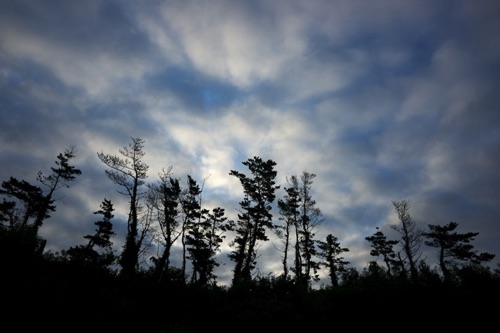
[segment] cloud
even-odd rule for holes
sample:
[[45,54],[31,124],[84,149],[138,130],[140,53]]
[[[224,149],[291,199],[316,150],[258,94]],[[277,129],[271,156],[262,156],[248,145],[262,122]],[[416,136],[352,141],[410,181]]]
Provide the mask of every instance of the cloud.
[[[121,210],[126,210],[126,201],[104,175],[105,166],[97,159],[97,151],[115,154],[134,137],[145,138],[145,162],[150,165],[149,181],[154,182],[162,168],[172,166],[174,175],[184,179],[189,174],[206,186],[205,204],[224,207],[228,215],[235,217],[242,194],[240,183],[228,174],[232,170],[246,171],[241,162],[255,155],[276,161],[279,181],[284,186],[287,177],[305,170],[317,174],[312,193],[325,216],[317,237],[333,233],[349,250],[345,258],[362,267],[371,258],[365,237],[373,234],[375,226],[385,227],[396,222],[391,200],[411,199],[413,216],[422,225],[447,223],[454,219],[464,231],[479,231],[478,249],[500,253],[496,240],[500,235],[496,223],[500,136],[498,132],[500,46],[495,42],[499,26],[499,7],[491,2],[445,1],[236,1],[159,1],[146,3],[103,1],[74,2],[45,0],[41,2],[3,2],[0,7],[0,115],[4,125],[0,137],[1,178],[15,177],[33,181],[37,171],[49,169],[58,153],[70,145],[76,145],[83,175],[65,194],[43,232],[51,249],[71,247],[93,229],[93,216],[104,196],[113,199]],[[262,264],[262,271],[277,269],[275,248],[267,243],[260,250],[274,262]],[[225,244],[221,270],[232,268],[225,256],[230,249]],[[125,219],[120,216],[116,227],[123,232]]]
[[[38,4],[28,7],[12,5],[2,16],[2,38],[5,52],[19,61],[31,61],[50,70],[54,76],[68,86],[84,89],[87,94],[105,96],[116,92],[125,81],[139,79],[147,64],[141,60],[141,52],[146,51],[148,47],[143,38],[135,33],[132,25],[121,8],[115,6],[111,3],[87,2],[83,5],[56,1],[49,5]],[[59,9],[50,11],[51,5]]]

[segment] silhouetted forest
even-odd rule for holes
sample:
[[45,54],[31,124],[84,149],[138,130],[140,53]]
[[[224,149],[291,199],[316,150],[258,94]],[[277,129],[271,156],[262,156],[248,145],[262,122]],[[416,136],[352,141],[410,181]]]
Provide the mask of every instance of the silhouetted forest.
[[[361,270],[351,266],[344,256],[348,251],[332,233],[324,239],[316,239],[316,230],[323,221],[321,210],[312,196],[315,174],[307,171],[288,177],[286,184],[276,184],[276,163],[256,156],[242,162],[249,172],[229,170],[229,176],[238,178],[243,188],[236,221],[228,219],[224,207],[205,208],[202,204],[203,185],[188,175],[184,186],[181,180],[172,176],[171,168],[163,168],[156,183],[146,183],[149,167],[144,161],[144,139],[134,138],[116,155],[98,152],[111,186],[119,188],[129,206],[127,235],[120,253],[113,249],[114,204],[105,197],[95,212],[95,234],[82,235],[82,242],[56,253],[45,250],[46,241],[38,234],[44,223],[57,208],[56,193],[70,190],[71,183],[83,173],[72,163],[78,151],[73,146],[59,154],[49,173],[38,172],[36,185],[13,177],[2,182],[0,210],[0,245],[3,331],[42,331],[134,332],[269,331],[298,331],[350,329],[450,331],[460,329],[484,330],[493,326],[500,289],[500,270],[484,265],[494,259],[494,254],[476,251],[472,243],[478,232],[457,233],[458,222],[420,227],[412,217],[410,201],[404,200],[391,202],[400,222],[392,227],[401,238],[390,239],[378,228],[364,239],[370,244],[374,260]],[[258,245],[268,241],[271,232],[282,241],[280,252],[282,271],[267,275],[257,275]],[[231,286],[219,286],[214,270],[220,264],[216,258],[224,241],[234,250],[227,255],[233,264]],[[432,267],[421,257],[422,245],[435,249],[438,265]],[[173,244],[182,244],[182,265],[172,265]],[[319,271],[327,273],[329,283],[312,289],[312,283],[319,280]],[[159,255],[151,256],[147,250],[155,246]],[[276,191],[282,187],[285,193],[284,197],[277,197]],[[149,265],[139,264],[146,255]]]

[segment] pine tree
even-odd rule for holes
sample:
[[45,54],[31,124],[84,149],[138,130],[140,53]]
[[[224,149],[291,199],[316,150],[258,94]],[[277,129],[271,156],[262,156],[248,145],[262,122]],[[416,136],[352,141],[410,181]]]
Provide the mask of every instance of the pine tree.
[[310,280],[312,279],[316,281],[319,279],[317,272],[321,265],[315,259],[317,253],[316,249],[315,230],[322,222],[322,211],[316,206],[316,202],[312,197],[311,191],[313,182],[316,175],[307,171],[303,171],[300,178],[300,183],[298,189],[300,201],[299,206],[299,222],[297,225],[299,239],[298,240],[303,269],[302,273],[298,275],[300,282],[309,284]]
[[477,232],[458,233],[453,231],[458,227],[458,223],[454,222],[451,222],[444,226],[434,225],[428,225],[429,229],[429,232],[424,232],[423,236],[427,238],[425,242],[426,245],[437,248],[438,252],[439,265],[445,281],[450,281],[451,275],[450,269],[460,262],[465,263],[469,262],[475,264],[479,264],[483,262],[487,262],[493,259],[495,255],[487,252],[479,253],[476,251],[471,243],[479,233]]
[[233,284],[250,281],[252,272],[256,265],[257,242],[262,241],[267,241],[266,229],[272,229],[272,204],[275,199],[275,190],[280,187],[274,184],[277,173],[274,169],[276,164],[273,160],[264,161],[259,157],[253,157],[242,163],[243,165],[247,166],[252,176],[250,177],[233,169],[229,174],[238,178],[243,188],[244,194],[244,198],[240,203],[241,210],[238,216],[237,224],[235,228],[236,236],[231,245],[237,248],[229,254],[229,258],[235,262]]
[[337,287],[339,286],[339,273],[345,271],[345,266],[350,263],[340,256],[344,252],[348,252],[349,249],[341,247],[337,237],[330,234],[326,238],[326,242],[318,241],[318,246],[320,250],[319,255],[320,257],[326,259],[322,264],[328,268],[330,279],[332,286]]
[[297,241],[295,243],[296,248],[295,254],[296,252],[295,263],[296,267],[295,271],[300,271],[297,267],[301,268],[301,263],[300,250],[297,248],[299,244],[298,239],[297,227],[299,220],[299,207],[300,201],[296,176],[293,176],[287,180],[290,186],[284,188],[286,193],[283,199],[279,199],[277,203],[280,215],[279,219],[283,221],[283,224],[276,226],[276,234],[282,240],[284,247],[282,251],[283,253],[282,261],[283,269],[283,278],[286,280],[288,276],[289,269],[288,264],[288,254],[291,244],[294,230]]
[[407,260],[409,266],[411,279],[415,282],[418,280],[418,271],[417,266],[421,256],[420,249],[422,242],[422,235],[423,231],[419,229],[409,212],[411,206],[409,200],[403,200],[399,201],[392,201],[393,205],[398,217],[400,224],[396,225],[391,225],[390,227],[398,232],[401,236],[400,242],[405,258],[401,258],[401,262]]
[[68,258],[71,261],[82,265],[105,268],[111,265],[115,260],[115,256],[112,248],[113,242],[110,240],[115,234],[111,220],[114,216],[113,213],[114,209],[110,200],[104,199],[101,204],[101,209],[93,213],[95,214],[102,215],[102,219],[95,222],[97,229],[95,230],[95,234],[82,237],[88,240],[87,244],[74,247],[62,251],[63,256]]
[[47,190],[44,192],[41,187],[35,186],[24,180],[19,180],[13,177],[6,181],[2,182],[1,194],[9,198],[9,202],[4,198],[0,208],[0,220],[2,224],[2,233],[3,243],[12,242],[12,248],[15,253],[15,248],[24,243],[23,249],[18,253],[25,253],[31,255],[41,255],[45,247],[46,241],[38,235],[39,228],[43,225],[44,220],[50,217],[50,212],[54,212],[56,208],[54,197],[54,193],[62,188],[69,188],[69,183],[74,180],[81,174],[80,170],[70,164],[70,161],[76,157],[76,148],[72,146],[57,156],[56,167],[51,167],[52,173],[48,175],[38,172],[37,179]]
[[126,240],[120,257],[121,273],[126,276],[134,276],[138,265],[138,259],[142,240],[139,235],[139,215],[141,207],[140,202],[143,196],[141,188],[145,183],[149,166],[141,161],[145,154],[144,149],[144,140],[140,138],[132,138],[132,143],[119,150],[120,154],[124,157],[101,153],[97,154],[99,158],[109,169],[105,171],[107,177],[114,183],[124,188],[125,192],[121,193],[129,198],[129,209]]
[[[392,275],[392,267],[398,267],[400,264],[400,262],[394,258],[396,258],[396,254],[392,247],[400,242],[396,240],[388,240],[383,232],[379,230],[370,237],[365,237],[365,241],[366,240],[371,243],[372,250],[370,251],[370,255],[377,257],[381,255],[386,266],[388,274],[390,278]],[[376,227],[377,231],[380,228]]]
[[166,169],[168,170],[163,169],[159,176],[159,181],[155,184],[149,184],[146,202],[149,213],[157,223],[160,230],[157,242],[163,245],[160,256],[150,258],[154,263],[154,275],[158,281],[162,281],[166,273],[169,273],[170,267],[170,259],[172,246],[181,235],[182,231],[178,230],[180,225],[179,216],[180,210],[180,197],[182,190],[178,178],[172,177],[171,168]]

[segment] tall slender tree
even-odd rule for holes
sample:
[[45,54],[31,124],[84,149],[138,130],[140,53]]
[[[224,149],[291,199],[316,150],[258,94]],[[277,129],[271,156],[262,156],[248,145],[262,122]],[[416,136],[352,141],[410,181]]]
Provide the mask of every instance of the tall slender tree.
[[[315,232],[316,227],[322,223],[322,211],[316,206],[316,202],[312,197],[311,193],[313,181],[316,175],[307,171],[303,171],[300,177],[293,175],[287,179],[288,186],[285,188],[286,194],[283,199],[278,200],[278,206],[283,224],[277,227],[277,233],[284,243],[284,253],[282,263],[284,267],[284,274],[286,278],[288,274],[287,259],[288,250],[293,244],[294,256],[294,265],[291,269],[295,274],[295,279],[297,283],[308,285],[311,279],[315,280],[319,279],[317,272],[320,267],[320,263],[314,259],[318,255],[316,247]],[[294,244],[291,243],[293,239],[294,237]]]
[[[187,184],[187,188],[184,194],[180,200],[183,214],[183,219],[181,231],[181,239],[183,251],[182,259],[182,272],[183,276],[186,275],[186,234],[189,230],[193,236],[191,239],[194,243],[194,247],[196,248],[202,240],[199,240],[200,234],[199,223],[202,215],[201,206],[201,197],[202,189],[192,177],[193,176],[188,175]],[[197,264],[195,260],[193,263],[195,267],[193,274],[197,274]],[[193,257],[196,261],[196,256]]]
[[238,216],[237,226],[235,228],[236,236],[231,245],[235,246],[235,250],[229,254],[229,258],[235,262],[233,284],[251,280],[252,272],[256,265],[257,242],[262,241],[267,241],[266,229],[272,229],[272,204],[275,199],[275,191],[280,187],[275,184],[275,180],[277,173],[274,169],[276,162],[269,160],[265,161],[258,157],[253,157],[241,163],[249,168],[251,177],[232,169],[229,174],[238,178],[243,188],[244,194],[244,198],[240,203],[241,210]]
[[114,183],[124,188],[125,192],[119,192],[129,198],[129,209],[126,240],[120,257],[121,273],[125,276],[134,276],[137,269],[141,240],[139,237],[139,216],[141,207],[140,202],[144,195],[141,188],[145,183],[149,166],[142,161],[145,154],[144,149],[144,140],[138,137],[132,137],[132,142],[118,151],[122,156],[113,155],[101,153],[97,153],[98,157],[109,169],[105,170],[106,176]]
[[158,184],[149,184],[148,187],[149,188],[146,201],[148,208],[153,218],[158,224],[160,230],[157,242],[163,246],[161,253],[158,258],[151,258],[154,262],[154,275],[161,282],[166,273],[169,273],[170,265],[170,259],[172,246],[181,235],[181,231],[179,230],[180,220],[179,221],[181,187],[178,178],[174,178],[171,173],[171,167],[167,169],[163,169],[159,176]]
[[276,226],[276,234],[282,241],[284,246],[282,250],[283,254],[282,260],[283,270],[283,278],[287,280],[289,275],[288,258],[288,254],[291,244],[294,232],[297,241],[295,243],[295,261],[296,267],[301,267],[301,261],[298,238],[298,234],[299,208],[300,200],[299,196],[297,178],[296,176],[293,176],[289,179],[287,179],[289,186],[284,188],[286,193],[283,199],[279,199],[277,204],[279,209],[280,219],[284,223]]
[[411,208],[409,200],[403,200],[399,201],[392,201],[393,205],[398,217],[400,224],[391,225],[390,227],[396,231],[401,235],[400,243],[405,257],[401,260],[408,261],[411,279],[415,282],[418,280],[418,272],[417,265],[421,255],[420,249],[423,239],[423,231],[418,227],[416,222],[413,219],[409,212],[410,208]]
[[315,237],[316,229],[322,222],[322,213],[319,207],[316,206],[316,202],[312,197],[312,185],[316,176],[317,175],[304,170],[301,175],[298,189],[300,201],[299,208],[299,222],[297,225],[297,231],[300,254],[302,258],[302,267],[296,267],[296,275],[298,268],[301,272],[298,276],[302,283],[309,283],[311,279],[318,281],[317,271],[320,267],[319,263],[315,259],[317,254]]

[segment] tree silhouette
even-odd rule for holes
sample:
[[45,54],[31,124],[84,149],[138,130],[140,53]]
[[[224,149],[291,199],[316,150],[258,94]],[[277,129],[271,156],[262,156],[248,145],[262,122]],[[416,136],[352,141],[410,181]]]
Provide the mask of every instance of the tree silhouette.
[[310,279],[317,281],[319,278],[317,274],[320,264],[313,259],[317,253],[316,249],[315,230],[322,222],[322,212],[316,205],[316,201],[312,198],[311,191],[312,185],[316,174],[304,170],[301,175],[298,190],[300,200],[299,203],[299,222],[297,225],[298,233],[297,231],[299,247],[298,245],[302,259],[302,267],[296,267],[296,272],[299,282],[308,283]]
[[178,218],[180,210],[179,205],[181,190],[179,179],[172,177],[171,172],[171,167],[166,170],[164,169],[159,175],[159,181],[155,184],[148,184],[147,203],[148,209],[154,217],[153,218],[158,224],[160,230],[160,234],[157,240],[158,243],[163,245],[163,249],[159,258],[153,257],[154,267],[154,274],[155,278],[161,281],[164,275],[169,272],[170,266],[170,257],[172,247],[176,240],[180,237],[181,233],[178,229],[180,222]]
[[[383,260],[386,265],[388,275],[391,277],[392,275],[392,267],[400,267],[401,264],[399,260],[396,260],[396,254],[392,247],[400,242],[396,240],[387,240],[387,239],[383,232],[379,230],[371,236],[365,238],[371,245],[372,249],[369,254],[376,257],[382,256]],[[377,231],[380,228],[376,227]]]
[[202,214],[200,199],[202,190],[195,180],[188,174],[187,184],[187,188],[180,201],[183,214],[184,214],[181,231],[181,239],[183,251],[182,272],[185,276],[186,268],[186,234],[188,229],[191,236],[189,240],[192,246],[191,251],[193,263],[193,279],[197,281],[197,275],[199,271],[198,259],[205,260],[209,254],[202,250],[203,246],[203,236],[201,232],[201,224],[200,222]]
[[193,270],[191,282],[203,288],[210,284],[216,284],[216,276],[214,272],[215,267],[219,266],[219,263],[215,257],[225,237],[223,233],[230,228],[230,223],[225,216],[225,210],[219,207],[210,211],[206,209],[202,209],[200,219],[191,224],[186,239],[188,247],[189,255],[193,265]]
[[110,200],[104,199],[101,204],[101,209],[93,213],[102,215],[102,219],[94,223],[97,227],[95,234],[82,237],[88,240],[88,244],[75,247],[71,247],[67,250],[62,252],[63,256],[65,256],[71,261],[83,265],[89,265],[102,268],[110,266],[115,260],[115,256],[112,249],[113,242],[110,240],[115,234],[111,220],[114,216],[113,213],[114,209]]
[[274,169],[276,162],[270,160],[264,161],[259,157],[255,157],[241,163],[247,166],[252,176],[250,177],[233,169],[229,174],[238,178],[243,188],[244,194],[244,199],[240,203],[241,210],[238,216],[238,220],[235,230],[237,235],[232,244],[237,248],[229,254],[229,258],[235,262],[233,284],[238,284],[240,281],[247,282],[251,280],[251,274],[256,264],[256,246],[258,241],[267,241],[266,230],[273,227],[272,218],[271,205],[275,198],[275,190],[280,187],[274,184],[277,173]]
[[454,222],[451,222],[443,226],[428,224],[429,231],[423,233],[423,236],[430,240],[425,240],[425,244],[438,249],[438,255],[439,265],[445,281],[451,281],[451,276],[450,269],[459,262],[468,262],[478,264],[492,260],[496,255],[487,252],[479,253],[476,251],[471,243],[479,233],[477,232],[458,233],[453,231],[458,227],[458,223]]
[[279,199],[277,204],[280,215],[279,219],[284,222],[280,225],[275,226],[277,236],[282,240],[284,247],[282,250],[283,254],[282,260],[283,270],[283,277],[286,281],[288,277],[289,268],[288,267],[288,252],[291,245],[292,237],[292,233],[295,232],[295,271],[300,273],[301,271],[302,262],[300,254],[298,230],[300,197],[299,196],[297,177],[295,175],[287,179],[289,186],[284,188],[286,194],[283,199]]
[[[111,259],[113,204],[105,198],[96,214],[100,215],[94,234],[84,236],[88,243],[57,253],[47,251],[41,255],[38,251],[43,240],[37,234],[40,215],[46,218],[55,208],[55,192],[74,178],[76,169],[67,168],[69,177],[63,177],[64,155],[60,155],[60,163],[51,176],[39,175],[39,180],[50,190],[44,193],[40,187],[12,178],[2,183],[0,209],[0,281],[5,290],[2,300],[4,327],[14,326],[22,331],[37,329],[55,331],[67,329],[67,321],[54,320],[54,309],[58,309],[58,317],[78,323],[81,330],[92,331],[103,329],[107,331],[162,332],[220,330],[220,315],[227,326],[233,328],[244,323],[247,330],[278,327],[282,330],[318,330],[331,324],[331,316],[348,317],[355,307],[363,319],[359,326],[363,329],[372,329],[375,321],[402,317],[420,310],[423,303],[431,314],[448,309],[461,320],[450,320],[448,315],[434,318],[433,327],[444,331],[460,329],[469,324],[480,330],[486,330],[484,318],[500,295],[500,269],[492,271],[480,265],[493,259],[494,254],[475,251],[471,243],[479,233],[456,233],[457,223],[451,222],[444,226],[429,225],[429,230],[420,235],[428,240],[422,244],[438,249],[442,271],[455,283],[444,284],[437,268],[431,269],[424,259],[419,259],[415,238],[419,232],[409,214],[409,205],[407,201],[393,203],[402,225],[396,226],[402,237],[400,244],[409,248],[395,254],[393,248],[397,241],[389,241],[381,231],[365,238],[372,246],[371,255],[383,256],[387,270],[373,261],[360,273],[354,267],[345,267],[349,262],[341,255],[349,249],[341,247],[337,238],[329,234],[324,241],[315,241],[313,229],[304,228],[304,222],[320,222],[319,210],[313,210],[304,215],[305,207],[316,208],[310,194],[311,178],[303,175],[307,181],[290,178],[284,199],[277,201],[283,225],[278,228],[286,249],[293,251],[293,227],[300,260],[295,263],[298,273],[306,276],[305,237],[303,230],[310,231],[309,241],[317,245],[312,254],[323,260],[320,267],[328,269],[332,288],[303,288],[301,281],[268,275],[251,276],[256,264],[256,242],[267,241],[266,230],[272,227],[272,205],[276,188],[274,162],[253,158],[244,163],[251,170],[251,177],[232,170],[231,175],[238,177],[244,190],[237,223],[226,220],[224,208],[218,207],[210,211],[201,207],[200,189],[192,178],[183,193],[178,179],[172,177],[169,170],[161,174],[159,183],[149,185],[146,198],[147,214],[139,214],[138,221],[143,233],[136,238],[139,248],[147,228],[144,220],[157,222],[161,233],[154,241],[165,247],[152,270],[145,270],[139,265],[133,280],[123,279],[110,268]],[[217,286],[214,269],[219,264],[216,257],[227,231],[232,228],[237,233],[233,243],[236,247],[229,257],[236,262],[232,286]],[[170,253],[181,232],[179,226],[186,215],[192,216],[186,222],[186,249],[193,266],[192,283],[187,283],[180,267],[169,267]],[[387,279],[387,272],[395,272],[396,264],[414,255],[419,273],[409,279]],[[111,175],[127,186],[144,179],[135,179],[119,173]],[[428,321],[416,321],[412,327],[416,329],[428,329]],[[169,279],[160,278],[156,273],[168,273]],[[159,301],[163,300],[158,307],[145,306]],[[402,300],[404,294],[404,306],[393,306]],[[137,191],[136,199],[142,199],[142,192]],[[287,275],[287,259],[282,261]],[[50,192],[49,207],[45,200]],[[140,212],[138,201],[135,212]]]
[[88,240],[87,246],[91,248],[95,246],[102,248],[110,248],[113,243],[110,240],[111,237],[115,235],[115,234],[111,220],[114,217],[113,212],[114,210],[112,202],[110,200],[104,199],[101,204],[101,209],[93,213],[102,215],[102,220],[96,221],[95,224],[97,227],[95,235],[88,235],[83,237]]
[[419,251],[422,243],[422,235],[423,231],[418,228],[416,223],[413,219],[409,212],[410,208],[411,208],[409,200],[402,200],[400,201],[392,201],[393,205],[398,217],[400,224],[396,225],[391,225],[390,227],[400,233],[401,237],[400,243],[405,256],[402,261],[408,260],[410,275],[413,281],[418,281],[418,272],[417,265],[421,255]]
[[348,252],[349,249],[341,247],[337,237],[330,234],[326,236],[326,242],[318,241],[318,246],[320,250],[319,256],[324,259],[323,265],[328,268],[330,279],[332,286],[337,287],[339,286],[339,272],[344,272],[345,266],[350,263],[340,256],[344,252]]
[[76,157],[76,148],[72,146],[59,154],[55,163],[58,167],[51,167],[52,174],[45,175],[40,171],[37,177],[38,181],[47,187],[48,193],[44,195],[44,201],[38,212],[34,226],[38,228],[41,226],[45,218],[49,217],[48,211],[52,210],[53,198],[54,192],[61,188],[69,188],[69,182],[75,180],[77,176],[82,174],[81,170],[69,164],[69,162]]
[[2,220],[5,221],[10,228],[22,228],[31,227],[37,234],[39,226],[39,221],[37,221],[41,215],[40,211],[45,211],[45,218],[49,217],[48,212],[56,210],[52,199],[49,206],[46,205],[47,201],[41,188],[31,184],[24,180],[19,180],[13,177],[12,177],[7,181],[2,182],[2,189],[0,189],[0,193],[16,201],[7,201],[3,198],[2,213]]
[[132,138],[132,143],[119,150],[122,157],[115,155],[105,154],[102,152],[97,154],[99,158],[109,169],[105,171],[107,177],[114,183],[124,188],[126,192],[119,192],[129,197],[129,203],[128,226],[125,244],[120,259],[120,264],[122,268],[121,273],[126,276],[135,276],[142,239],[139,236],[139,221],[140,201],[143,195],[139,188],[146,183],[147,173],[149,166],[141,161],[145,154],[144,149],[144,140],[140,138]]
[[61,188],[69,188],[69,182],[75,180],[77,176],[81,174],[80,170],[70,164],[70,161],[76,157],[76,149],[73,145],[57,156],[56,167],[51,167],[52,174],[45,175],[39,170],[37,180],[48,189],[45,193],[40,187],[31,184],[24,180],[19,180],[13,177],[6,181],[2,182],[2,189],[0,189],[0,193],[15,201],[8,201],[4,198],[0,208],[0,219],[5,232],[10,232],[12,236],[17,235],[14,239],[18,237],[22,238],[26,245],[30,244],[30,251],[38,255],[42,254],[45,247],[46,241],[38,236],[38,232],[45,219],[50,218],[50,212],[54,212],[56,207],[55,204],[54,193]]

